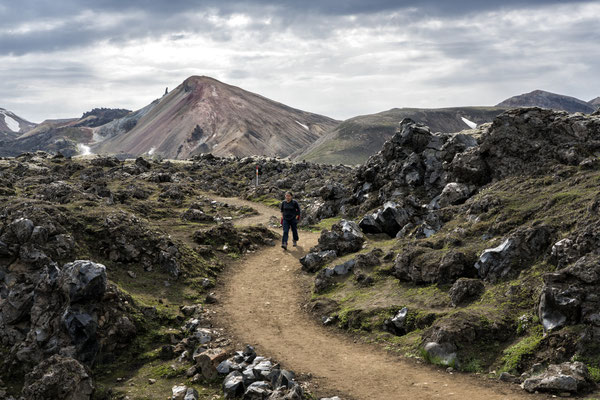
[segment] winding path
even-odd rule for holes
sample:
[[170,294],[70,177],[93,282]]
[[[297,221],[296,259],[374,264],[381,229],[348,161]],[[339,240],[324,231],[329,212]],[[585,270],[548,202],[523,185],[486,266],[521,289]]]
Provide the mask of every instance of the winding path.
[[[356,343],[343,334],[324,327],[317,323],[302,309],[312,277],[301,272],[298,259],[317,243],[319,233],[301,232],[299,246],[286,252],[279,247],[270,247],[245,257],[231,268],[222,288],[221,322],[238,341],[254,345],[260,353],[269,356],[298,373],[310,374],[318,395],[329,396],[336,394],[346,400],[443,399],[493,400],[500,399],[535,399],[540,397],[524,393],[515,385],[502,384],[459,373],[452,374],[390,354],[372,345]],[[258,204],[230,198],[218,198],[230,204],[251,206],[259,211],[260,215],[236,221],[240,225],[248,225],[260,222],[266,223],[270,216],[279,214],[277,210]]]

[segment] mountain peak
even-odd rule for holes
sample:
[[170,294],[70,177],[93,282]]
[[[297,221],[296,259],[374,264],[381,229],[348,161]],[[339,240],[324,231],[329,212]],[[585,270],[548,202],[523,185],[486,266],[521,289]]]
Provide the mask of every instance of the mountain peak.
[[148,152],[170,158],[185,158],[203,152],[209,152],[223,156],[245,156],[250,155],[287,156],[312,143],[338,124],[336,120],[292,108],[235,86],[229,85],[207,76],[190,76],[184,82],[155,104],[149,105],[147,111],[134,125],[129,131],[106,140],[96,145],[97,152],[112,153],[120,151],[134,155],[140,155]]
[[498,104],[497,107],[517,108],[518,107],[538,107],[557,110],[562,110],[571,113],[577,112],[590,113],[594,112],[595,108],[587,102],[570,96],[567,96],[538,89],[531,92],[512,97],[505,100]]

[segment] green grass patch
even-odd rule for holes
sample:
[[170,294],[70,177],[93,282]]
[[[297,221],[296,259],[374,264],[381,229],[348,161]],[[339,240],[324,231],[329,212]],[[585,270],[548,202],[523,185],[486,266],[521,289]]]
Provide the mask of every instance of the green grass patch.
[[503,351],[501,360],[502,364],[500,372],[518,373],[521,367],[521,363],[525,357],[534,354],[537,349],[538,348],[543,337],[543,332],[542,327],[539,325],[532,329],[531,330],[532,332],[530,336],[525,337]]

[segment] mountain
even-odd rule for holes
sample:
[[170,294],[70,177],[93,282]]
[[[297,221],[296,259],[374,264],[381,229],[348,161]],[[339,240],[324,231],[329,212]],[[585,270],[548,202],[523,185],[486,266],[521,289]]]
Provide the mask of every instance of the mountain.
[[384,143],[394,135],[404,117],[428,125],[433,132],[456,132],[475,127],[477,125],[491,121],[505,109],[490,107],[461,107],[459,108],[424,109],[410,108],[396,108],[376,114],[355,117],[345,121],[332,131],[304,150],[294,154],[294,159],[333,164],[341,163],[348,164],[358,164],[366,161],[368,157],[378,152]]
[[14,113],[3,108],[0,108],[0,140],[7,140],[14,139],[23,133],[35,128],[36,124],[30,122],[14,114]]
[[186,158],[195,154],[209,152],[221,156],[246,156],[253,155],[286,156],[311,144],[338,125],[339,121],[323,116],[295,109],[242,89],[205,76],[192,76],[153,105],[146,107],[146,111],[130,130],[119,129],[120,122],[113,123],[115,129],[97,129],[96,140],[105,135],[112,136],[93,146],[94,153],[107,154],[123,153],[129,155],[156,154],[166,158]]
[[497,107],[511,108],[526,107],[538,107],[556,110],[562,110],[571,113],[577,112],[590,113],[594,112],[597,109],[589,103],[579,99],[572,97],[539,90],[536,90],[528,93],[512,97],[505,100],[498,104]]
[[105,125],[114,119],[129,114],[130,110],[102,108],[97,108],[83,114],[81,118],[46,120],[30,129],[19,135],[14,135],[6,139],[0,147],[0,156],[15,156],[27,152],[34,152],[40,150],[53,153],[60,153],[66,156],[73,156],[79,154],[85,154],[89,152],[89,144],[94,143],[94,128],[101,124]]
[[592,105],[595,109],[596,109],[600,108],[600,96],[594,99],[589,101],[588,104]]

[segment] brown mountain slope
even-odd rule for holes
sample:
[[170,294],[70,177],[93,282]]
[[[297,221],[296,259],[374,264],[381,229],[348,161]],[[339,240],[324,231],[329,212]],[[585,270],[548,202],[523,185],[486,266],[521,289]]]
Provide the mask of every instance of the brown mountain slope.
[[166,96],[136,123],[135,127],[127,132],[105,140],[93,147],[93,153],[142,155],[146,153],[155,154],[168,158],[184,158],[202,152],[209,152],[221,156],[233,155],[238,156],[257,155],[286,156],[299,149],[308,146],[340,123],[330,118],[295,109],[208,77],[192,76]]
[[562,110],[571,113],[577,112],[590,113],[594,112],[597,109],[587,102],[576,98],[539,90],[536,90],[531,92],[509,98],[498,104],[497,107],[513,108],[524,107],[538,107],[557,110]]
[[359,164],[365,162],[369,157],[379,151],[384,143],[392,137],[398,128],[400,121],[406,118],[428,125],[435,132],[457,132],[469,128],[468,122],[478,124],[490,122],[505,109],[490,107],[458,107],[456,108],[424,109],[410,108],[396,108],[379,113],[355,117],[345,121],[333,130],[306,149],[294,154],[294,159],[331,164]]

